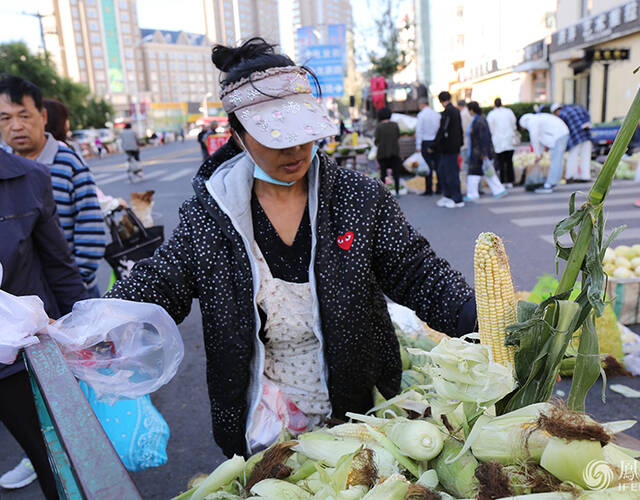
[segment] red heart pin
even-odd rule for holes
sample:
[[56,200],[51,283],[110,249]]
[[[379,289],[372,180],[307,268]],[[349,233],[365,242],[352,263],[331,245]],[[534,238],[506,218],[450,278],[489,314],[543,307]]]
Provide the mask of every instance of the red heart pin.
[[351,247],[354,240],[354,234],[352,231],[348,231],[343,235],[338,236],[337,241],[339,247],[344,250],[349,250]]

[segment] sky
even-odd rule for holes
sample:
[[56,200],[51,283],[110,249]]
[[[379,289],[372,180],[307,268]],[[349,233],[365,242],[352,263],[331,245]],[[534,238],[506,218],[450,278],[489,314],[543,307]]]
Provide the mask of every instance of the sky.
[[[184,31],[204,34],[204,20],[200,12],[202,0],[137,0],[138,16],[141,27]],[[40,11],[44,14],[51,13],[51,0],[20,0],[20,8],[14,8],[6,1],[0,8],[0,43],[9,41],[24,40],[33,52],[41,46],[38,19],[22,12],[33,13]],[[380,12],[383,0],[351,0],[354,15],[356,47],[375,47],[375,24],[372,16],[358,16],[358,12]],[[280,0],[280,26],[290,17],[292,0]],[[293,48],[287,41],[293,38],[281,36],[284,51],[292,54]],[[412,0],[401,0],[393,2],[401,9]],[[366,59],[366,54],[361,50],[359,60]]]

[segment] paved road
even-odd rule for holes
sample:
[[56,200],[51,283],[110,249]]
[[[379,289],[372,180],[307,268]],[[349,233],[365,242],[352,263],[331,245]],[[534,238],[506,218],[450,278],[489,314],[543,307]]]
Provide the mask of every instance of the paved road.
[[[516,287],[521,290],[530,290],[538,276],[545,272],[554,273],[554,249],[552,235],[553,225],[568,213],[568,194],[577,189],[588,190],[588,185],[563,186],[552,195],[535,195],[516,188],[505,198],[497,200],[483,197],[479,203],[459,209],[443,209],[435,206],[435,197],[408,195],[400,198],[400,204],[410,222],[427,237],[438,254],[447,259],[473,283],[473,245],[478,232],[492,231],[502,235],[511,261],[511,267]],[[178,493],[195,473],[211,471],[223,458],[212,438],[209,409],[204,372],[204,360],[198,304],[195,300],[192,312],[180,326],[185,344],[185,358],[175,378],[151,397],[170,425],[171,433],[168,450],[169,462],[163,467],[132,474],[144,498],[167,499]],[[189,183],[200,162],[199,148],[193,140],[182,144],[173,144],[144,150],[142,156],[145,166],[145,181],[132,186],[126,180],[123,154],[89,162],[98,182],[105,193],[127,198],[131,191],[157,190],[154,211],[161,214],[168,234],[177,223],[177,209],[181,201],[193,194]],[[620,243],[632,244],[640,241],[640,210],[631,206],[640,191],[640,186],[628,182],[616,181],[607,202],[610,225],[628,224],[628,229],[620,236]],[[587,409],[598,418],[640,418],[640,404],[607,390],[607,407],[600,402],[601,384],[590,392]],[[4,428],[0,426],[0,471],[6,470],[19,461],[20,451]],[[42,498],[36,485],[17,491],[0,493],[2,500],[36,500]],[[99,280],[103,290],[107,283],[109,270],[106,263],[100,269]],[[640,389],[640,379],[624,379],[615,381]],[[564,381],[556,388],[568,394],[569,381]],[[629,433],[640,439],[640,425]]]

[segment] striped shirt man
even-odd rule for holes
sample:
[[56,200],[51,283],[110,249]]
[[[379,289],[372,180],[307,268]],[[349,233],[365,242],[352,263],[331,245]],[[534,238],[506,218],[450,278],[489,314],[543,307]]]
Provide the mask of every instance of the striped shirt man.
[[103,257],[105,248],[105,229],[103,217],[97,197],[95,181],[89,169],[79,156],[68,145],[57,141],[51,134],[46,133],[46,144],[35,160],[48,166],[51,173],[53,192],[61,225],[74,256],[85,285],[91,289],[96,283],[96,272],[100,261]]

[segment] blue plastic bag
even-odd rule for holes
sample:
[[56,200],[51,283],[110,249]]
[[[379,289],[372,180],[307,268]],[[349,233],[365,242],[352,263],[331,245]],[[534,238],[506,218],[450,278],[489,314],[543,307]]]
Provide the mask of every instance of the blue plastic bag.
[[163,465],[167,462],[166,448],[170,433],[170,428],[160,413],[152,404],[149,395],[131,400],[120,400],[112,405],[107,404],[97,399],[96,395],[92,388],[83,381],[79,381],[80,386],[104,430],[126,468],[130,471],[138,471]]

